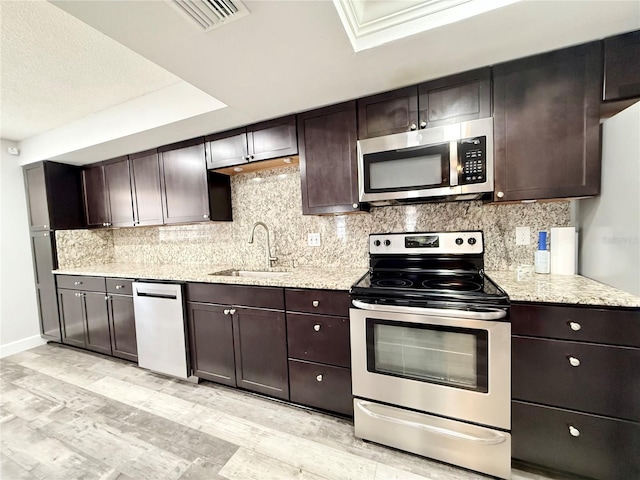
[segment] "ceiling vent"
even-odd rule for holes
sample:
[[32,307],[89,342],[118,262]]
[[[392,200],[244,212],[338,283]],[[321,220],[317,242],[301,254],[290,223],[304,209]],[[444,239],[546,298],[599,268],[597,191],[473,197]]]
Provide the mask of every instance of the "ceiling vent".
[[183,17],[188,19],[202,31],[207,32],[235,20],[243,17],[249,14],[248,10],[240,0],[168,0],[174,9],[181,13]]

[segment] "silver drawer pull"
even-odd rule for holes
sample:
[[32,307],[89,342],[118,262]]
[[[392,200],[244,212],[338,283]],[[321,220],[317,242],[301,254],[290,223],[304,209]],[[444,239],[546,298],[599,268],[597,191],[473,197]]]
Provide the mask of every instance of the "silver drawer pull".
[[320,332],[321,326],[320,324],[319,324],[315,324],[313,327],[314,331],[318,332],[319,330]]
[[571,425],[569,425],[569,432],[571,436],[576,437],[580,436],[580,432],[578,429]]
[[571,356],[569,358],[569,362],[571,366],[576,367],[580,366],[581,363],[579,359],[575,357]]
[[233,308],[229,310],[229,312],[232,316],[233,315],[236,313],[236,309],[233,309]]
[[225,315],[229,315],[230,313],[230,309],[224,309],[223,312]]
[[125,288],[125,286],[123,285],[116,285],[115,287],[117,290]]
[[82,285],[83,282],[81,281],[75,281],[74,284],[75,285],[77,286]]
[[79,293],[75,293],[76,298],[77,297],[80,297],[82,295]]
[[570,321],[569,323],[569,327],[574,331],[578,331],[581,329],[581,325],[577,322]]
[[314,307],[318,307],[319,305],[319,301],[317,300],[316,300],[312,301],[313,308]]
[[323,376],[324,375],[320,374],[316,376],[316,380],[319,382],[322,382],[323,380]]

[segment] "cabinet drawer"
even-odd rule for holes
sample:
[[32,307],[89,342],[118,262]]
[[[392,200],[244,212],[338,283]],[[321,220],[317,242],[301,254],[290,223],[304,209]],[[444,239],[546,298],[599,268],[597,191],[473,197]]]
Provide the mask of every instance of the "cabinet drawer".
[[105,292],[105,278],[103,277],[84,276],[66,275],[57,275],[57,284],[58,288],[88,291],[92,291]]
[[287,313],[287,329],[289,357],[304,360],[330,364],[345,367],[350,367],[350,343],[349,320],[345,318],[301,314]]
[[512,401],[512,458],[563,471],[598,479],[640,479],[640,456],[637,449],[640,444],[640,424],[553,408],[539,406],[517,401]]
[[640,421],[640,350],[632,348],[607,346],[555,340],[512,337],[512,394],[514,399],[523,400],[636,421]]
[[349,317],[350,300],[348,292],[344,291],[324,290],[286,289],[285,294],[286,307],[288,311],[292,311]]
[[106,278],[106,291],[109,293],[127,295],[133,295],[132,288],[132,284],[133,280],[129,279],[113,278]]
[[273,309],[284,310],[284,297],[282,288],[272,287],[262,287],[239,285],[223,284],[189,283],[187,286],[187,300],[193,302],[210,303],[226,305],[234,305]]
[[544,337],[609,344],[640,347],[640,309],[612,309],[581,307],[512,304],[511,311],[512,334],[529,336]]
[[351,375],[349,369],[289,359],[290,399],[294,402],[348,415],[353,415],[353,402],[351,392]]

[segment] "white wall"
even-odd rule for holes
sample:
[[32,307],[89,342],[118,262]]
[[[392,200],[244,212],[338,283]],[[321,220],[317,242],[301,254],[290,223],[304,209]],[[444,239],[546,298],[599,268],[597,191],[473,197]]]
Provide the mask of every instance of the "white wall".
[[7,154],[7,146],[18,146],[13,142],[0,139],[0,313],[0,357],[10,355],[44,343],[40,336],[39,323],[28,225],[26,201],[22,169],[19,165],[19,157]]

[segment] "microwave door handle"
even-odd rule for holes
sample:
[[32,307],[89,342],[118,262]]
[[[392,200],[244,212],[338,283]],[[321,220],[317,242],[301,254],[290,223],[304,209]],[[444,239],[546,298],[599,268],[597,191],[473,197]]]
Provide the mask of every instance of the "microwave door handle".
[[455,141],[450,142],[449,154],[450,169],[449,173],[450,177],[449,182],[449,186],[452,187],[458,186],[459,181],[458,180],[458,143],[459,142]]
[[450,317],[466,319],[483,320],[497,320],[506,317],[507,314],[505,310],[497,308],[484,308],[478,311],[468,310],[461,310],[442,308],[433,308],[415,307],[391,305],[384,305],[374,304],[358,300],[352,300],[352,304],[356,307],[366,310],[384,312],[424,315],[443,317]]

